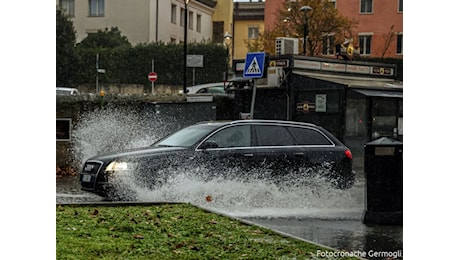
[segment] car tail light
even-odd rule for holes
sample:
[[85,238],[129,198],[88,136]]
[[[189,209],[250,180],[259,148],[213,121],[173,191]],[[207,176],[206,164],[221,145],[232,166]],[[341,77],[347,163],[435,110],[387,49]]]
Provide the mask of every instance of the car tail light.
[[345,152],[346,157],[350,159],[351,161],[352,159],[352,152],[351,151],[347,149]]

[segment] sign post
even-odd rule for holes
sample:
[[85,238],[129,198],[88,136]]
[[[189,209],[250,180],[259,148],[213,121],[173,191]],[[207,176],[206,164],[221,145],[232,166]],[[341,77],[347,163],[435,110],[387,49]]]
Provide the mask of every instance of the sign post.
[[[151,81],[152,87],[151,91],[153,96],[154,92],[154,81]],[[152,72],[154,72],[155,71],[154,66],[154,59],[152,59]]]
[[263,52],[258,52],[256,53],[247,53],[245,63],[243,74],[244,79],[245,78],[251,78],[253,81],[253,93],[251,102],[250,119],[254,119],[254,109],[255,105],[256,91],[257,87],[255,78],[260,78],[263,76],[265,59],[265,53]]
[[158,77],[157,73],[153,72],[150,72],[148,75],[149,82],[150,80],[152,83],[152,94],[154,94],[154,83],[157,79]]
[[198,67],[203,67],[203,55],[187,55],[187,67],[192,67],[193,76],[192,81],[192,85],[195,85],[195,68]]

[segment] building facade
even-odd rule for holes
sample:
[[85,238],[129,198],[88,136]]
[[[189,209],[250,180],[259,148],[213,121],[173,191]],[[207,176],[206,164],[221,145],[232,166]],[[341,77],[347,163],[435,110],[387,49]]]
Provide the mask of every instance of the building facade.
[[[365,57],[388,58],[403,58],[403,0],[387,0],[383,1],[369,0],[326,0],[332,3],[340,14],[348,18],[352,18],[359,22],[353,33],[353,45],[359,48],[360,55]],[[276,0],[265,0],[265,29],[272,30],[277,18],[277,10],[281,8],[286,8],[285,2],[290,1],[297,1],[295,0],[288,0],[284,1]],[[325,36],[324,44],[332,46],[338,44],[337,39],[329,38],[331,36]],[[323,55],[333,57],[335,53],[332,48],[323,48]]]
[[[232,55],[233,59],[244,59],[247,53],[252,49],[248,48],[248,44],[252,43],[254,46],[260,34],[262,34],[264,30],[264,14],[265,2],[234,2],[233,20],[234,24],[233,31],[233,42]],[[252,50],[253,52],[262,50]]]
[[213,41],[215,42],[224,43],[225,39],[224,38],[225,33],[232,33],[233,23],[233,11],[234,5],[233,1],[227,0],[217,0],[217,4],[215,8],[215,11],[212,16],[213,25],[212,23],[213,33]]
[[360,56],[381,57],[403,58],[403,0],[388,0],[384,1],[368,0],[336,0],[336,8],[341,14],[347,17],[357,19],[359,23],[355,31],[354,37],[356,37],[354,44],[360,46]]
[[[118,27],[122,34],[127,37],[131,44],[135,45],[140,43],[159,42],[163,42],[167,43],[172,42],[178,43],[184,41],[184,26],[188,27],[187,38],[187,42],[192,42],[211,41],[213,36],[212,18],[217,2],[212,0],[190,0],[186,7],[185,0],[172,0],[168,1],[160,0],[85,0],[57,0],[57,4],[63,7],[72,18],[76,32],[77,43],[84,39],[88,34],[114,27]],[[184,25],[186,8],[188,14],[187,25]]]

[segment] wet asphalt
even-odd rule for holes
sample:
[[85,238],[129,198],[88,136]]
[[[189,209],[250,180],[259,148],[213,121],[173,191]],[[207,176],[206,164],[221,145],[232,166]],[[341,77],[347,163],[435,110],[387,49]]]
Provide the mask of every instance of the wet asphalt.
[[[350,218],[336,219],[296,218],[242,218],[243,221],[268,228],[283,234],[331,248],[337,249],[349,255],[356,256],[366,259],[402,259],[403,255],[403,226],[362,224],[360,216],[354,216]],[[56,204],[104,202],[103,198],[87,192],[81,191],[77,175],[64,177],[56,178]],[[355,187],[357,195],[364,194],[364,182],[362,182]],[[318,252],[318,257],[328,257],[322,252]]]

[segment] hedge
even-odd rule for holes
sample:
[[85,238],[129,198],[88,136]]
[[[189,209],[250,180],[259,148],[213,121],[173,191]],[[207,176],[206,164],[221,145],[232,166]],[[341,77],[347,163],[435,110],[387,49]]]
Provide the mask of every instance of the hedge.
[[[152,60],[154,60],[154,70],[158,75],[157,84],[172,85],[183,85],[183,64],[184,58],[183,51],[183,44],[149,43],[151,44],[140,44],[133,47],[121,47],[109,49],[89,49],[77,48],[76,52],[79,59],[79,74],[76,78],[81,82],[74,82],[80,84],[94,82],[96,74],[96,55],[99,54],[99,68],[104,69],[105,73],[99,75],[99,82],[103,83],[124,84],[140,84],[148,86],[150,83],[147,78],[148,73],[152,71]],[[227,53],[225,48],[221,45],[214,43],[189,43],[187,46],[187,54],[192,55],[203,55],[203,67],[199,67],[195,68],[195,84],[222,81],[223,75],[227,68]],[[187,68],[187,86],[192,85],[193,75],[193,68]]]

